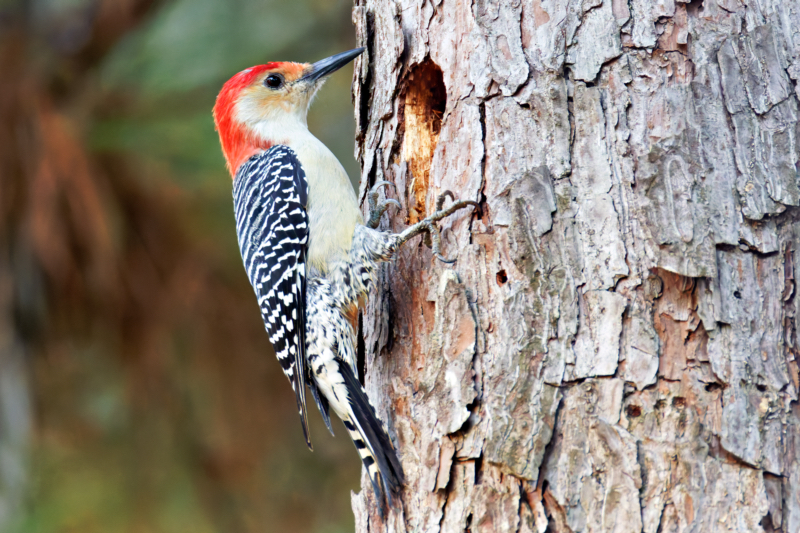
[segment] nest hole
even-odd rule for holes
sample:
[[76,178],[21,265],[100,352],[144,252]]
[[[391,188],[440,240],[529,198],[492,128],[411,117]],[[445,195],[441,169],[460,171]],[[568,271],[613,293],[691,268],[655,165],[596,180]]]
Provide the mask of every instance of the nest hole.
[[404,132],[402,150],[402,158],[408,162],[409,170],[414,179],[411,181],[409,223],[415,223],[426,217],[426,199],[430,178],[431,164],[438,141],[447,101],[446,90],[441,69],[433,61],[428,60],[411,69],[406,81],[404,112]]

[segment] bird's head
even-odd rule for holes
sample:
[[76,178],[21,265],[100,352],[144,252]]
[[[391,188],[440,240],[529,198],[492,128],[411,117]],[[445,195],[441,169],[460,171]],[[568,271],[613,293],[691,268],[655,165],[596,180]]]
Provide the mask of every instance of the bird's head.
[[253,155],[276,144],[290,144],[294,136],[307,130],[307,111],[312,98],[328,76],[362,53],[364,49],[358,48],[312,63],[274,62],[252,67],[238,73],[225,83],[217,98],[213,111],[214,119],[229,172],[234,176],[239,166]]

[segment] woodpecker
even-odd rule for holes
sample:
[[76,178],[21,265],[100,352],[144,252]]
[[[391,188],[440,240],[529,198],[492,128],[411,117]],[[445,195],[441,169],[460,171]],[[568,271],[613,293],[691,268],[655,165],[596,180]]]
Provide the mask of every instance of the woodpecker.
[[390,184],[381,180],[368,192],[369,218],[366,224],[346,171],[330,150],[307,130],[307,114],[312,98],[328,76],[364,52],[362,47],[312,63],[274,62],[245,69],[225,83],[218,96],[212,113],[232,183],[237,236],[245,269],[256,295],[265,327],[279,362],[294,391],[306,444],[312,449],[307,423],[306,392],[307,386],[331,434],[330,407],[342,419],[367,471],[381,511],[405,482],[402,466],[392,442],[357,377],[355,330],[358,309],[366,297],[379,263],[389,260],[402,244],[422,232],[431,234],[435,256],[444,261],[436,222],[475,201],[460,201],[442,209],[445,199],[455,199],[448,191],[439,198],[434,214],[399,234],[376,231],[381,217],[390,205],[401,206],[396,200],[378,201],[380,188]]

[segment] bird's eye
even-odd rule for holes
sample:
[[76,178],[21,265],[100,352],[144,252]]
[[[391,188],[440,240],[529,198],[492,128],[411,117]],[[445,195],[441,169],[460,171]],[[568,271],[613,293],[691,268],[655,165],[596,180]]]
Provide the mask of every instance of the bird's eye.
[[281,87],[284,82],[283,77],[277,74],[271,74],[265,78],[264,84],[268,87],[272,89],[277,89]]

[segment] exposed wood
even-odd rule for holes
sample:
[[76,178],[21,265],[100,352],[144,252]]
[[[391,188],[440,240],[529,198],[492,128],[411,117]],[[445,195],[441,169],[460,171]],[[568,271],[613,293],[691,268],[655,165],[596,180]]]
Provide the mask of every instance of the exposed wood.
[[[453,0],[358,0],[353,15],[360,43],[369,49],[358,64],[354,86],[359,136],[355,152],[362,165],[362,194],[377,178],[394,181],[403,209],[382,223],[396,232],[429,211],[442,190],[482,203],[481,213],[452,215],[444,223],[445,254],[459,259],[452,267],[436,261],[421,241],[410,242],[388,266],[363,318],[367,389],[399,447],[408,482],[399,509],[381,521],[366,478],[352,502],[358,531],[493,532],[577,532],[800,531],[800,379],[796,325],[800,203],[799,146],[800,8],[795,2],[718,0],[681,1],[547,0],[458,2]],[[419,72],[441,71],[441,81]],[[429,96],[444,91],[446,103]]]

